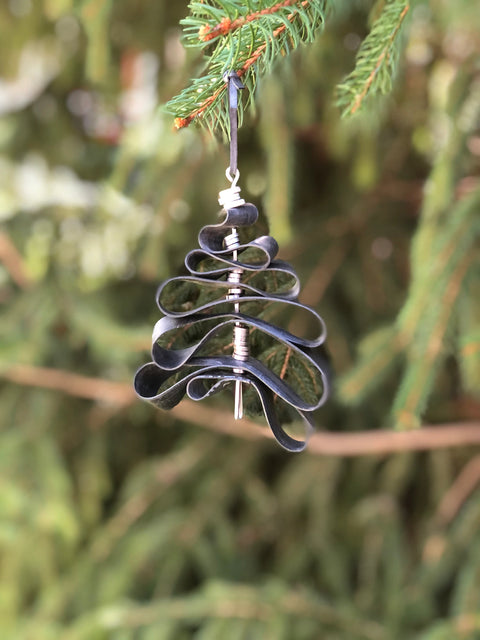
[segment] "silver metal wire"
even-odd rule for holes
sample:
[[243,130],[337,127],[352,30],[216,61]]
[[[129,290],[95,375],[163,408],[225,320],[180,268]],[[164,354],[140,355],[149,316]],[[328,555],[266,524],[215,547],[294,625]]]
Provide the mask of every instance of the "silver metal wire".
[[224,238],[224,244],[226,248],[234,250],[240,246],[240,241],[238,231],[236,228],[232,228],[231,233]]
[[226,210],[246,204],[245,201],[240,195],[241,190],[237,183],[241,173],[237,170],[233,177],[230,173],[230,167],[228,167],[226,171],[226,177],[231,182],[231,186],[227,189],[223,190],[219,192],[218,201],[221,206]]
[[[247,327],[236,321],[234,328],[233,345],[233,351],[232,355],[235,360],[246,361],[249,355],[248,336],[249,331]],[[237,420],[243,418],[243,386],[241,381],[236,380],[235,385],[234,418]],[[236,228],[232,228],[231,233],[224,238],[224,244],[229,248],[233,249],[232,254],[233,260],[238,261],[238,253],[237,248],[240,244],[238,232]],[[235,284],[241,283],[242,269],[237,268],[230,271],[227,278],[228,282]],[[227,295],[227,300],[238,300],[242,294],[242,287],[229,287]],[[236,313],[240,313],[240,305],[237,301],[234,305],[234,309]],[[234,373],[243,374],[243,368],[233,368]]]

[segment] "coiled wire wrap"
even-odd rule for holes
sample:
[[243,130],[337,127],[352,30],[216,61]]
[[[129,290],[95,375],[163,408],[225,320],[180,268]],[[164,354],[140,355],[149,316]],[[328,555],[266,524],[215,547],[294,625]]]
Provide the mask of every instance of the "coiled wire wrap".
[[[232,250],[224,247],[224,239],[232,230],[250,226],[256,222],[259,213],[254,205],[247,203],[227,210],[223,223],[203,227],[198,236],[200,248],[188,253],[184,261],[190,275],[171,278],[160,286],[157,293],[157,303],[164,316],[156,324],[153,332],[152,360],[137,371],[134,383],[136,392],[140,398],[147,400],[162,409],[170,409],[177,405],[186,394],[195,401],[210,396],[239,381],[254,388],[259,396],[267,422],[280,445],[289,451],[300,451],[304,449],[313,426],[311,413],[326,402],[329,391],[329,364],[323,347],[326,337],[326,328],[323,320],[314,310],[297,302],[300,285],[296,273],[288,263],[275,259],[279,247],[271,236],[261,236],[245,244],[237,245],[237,260],[232,259]],[[227,275],[235,269],[244,272],[266,272],[289,275],[293,284],[284,292],[270,294],[245,282],[234,284],[243,290],[241,297],[235,300],[238,310],[246,302],[279,302],[307,311],[317,327],[315,339],[307,339],[299,337],[260,318],[253,317],[233,308],[225,312],[226,296],[187,311],[171,309],[162,300],[166,287],[187,282],[201,286],[207,284],[226,294],[230,286]],[[308,402],[259,360],[249,355],[240,360],[232,355],[200,355],[202,348],[228,325],[232,330],[240,324],[250,330],[256,329],[281,343],[306,360],[320,377],[322,388],[315,402]],[[195,325],[201,330],[203,322],[211,325],[213,319],[216,323],[213,328],[209,328],[197,343],[186,348],[170,349],[160,345],[159,340],[167,332]],[[275,397],[291,406],[297,411],[305,426],[305,440],[298,440],[287,434],[280,423],[274,401]],[[261,257],[253,263],[241,258],[248,248],[255,248]],[[214,258],[214,264],[206,271],[199,270],[200,264],[209,258]],[[168,380],[181,371],[186,374],[167,387]]]

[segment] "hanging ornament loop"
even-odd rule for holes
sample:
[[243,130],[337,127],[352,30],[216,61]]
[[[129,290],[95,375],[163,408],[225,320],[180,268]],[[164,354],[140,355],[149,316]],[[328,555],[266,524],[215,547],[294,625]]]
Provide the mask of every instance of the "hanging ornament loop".
[[237,167],[235,175],[231,175],[230,172],[230,167],[228,167],[225,172],[226,177],[227,179],[231,184],[231,189],[236,187],[240,176],[240,173]]

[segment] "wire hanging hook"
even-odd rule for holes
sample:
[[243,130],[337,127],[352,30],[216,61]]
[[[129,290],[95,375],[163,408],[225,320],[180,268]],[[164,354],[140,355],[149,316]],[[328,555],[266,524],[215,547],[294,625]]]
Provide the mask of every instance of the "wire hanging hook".
[[230,164],[225,173],[227,180],[232,184],[229,188],[219,193],[219,203],[226,209],[244,204],[245,202],[240,195],[240,189],[237,185],[240,175],[238,168],[238,99],[238,91],[245,88],[238,75],[234,70],[223,75],[227,85],[230,126]]
[[228,87],[229,117],[230,123],[230,164],[228,169],[228,173],[232,178],[231,182],[236,176],[238,169],[238,91],[245,88],[245,86],[241,81],[239,75],[234,71],[230,71],[224,75],[224,78],[227,83]]
[[233,176],[230,172],[230,167],[228,167],[225,172],[228,181],[231,182],[231,187],[232,189],[236,187],[238,180],[240,176],[240,171],[239,173],[238,167],[235,174]]

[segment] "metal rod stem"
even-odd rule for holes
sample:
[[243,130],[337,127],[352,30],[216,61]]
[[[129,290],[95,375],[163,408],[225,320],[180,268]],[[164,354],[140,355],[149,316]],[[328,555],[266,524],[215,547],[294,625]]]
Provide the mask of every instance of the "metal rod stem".
[[[231,71],[225,78],[228,84],[229,120],[230,118],[230,164],[227,172],[236,182],[238,166],[237,167],[238,153],[238,90],[245,88],[238,75],[235,71]],[[235,393],[234,416],[236,420],[243,418],[243,387],[242,382],[237,380],[235,383]],[[233,357],[240,360],[245,357],[244,353],[246,350],[244,344],[240,344],[243,335],[239,330],[242,324],[236,321],[234,332],[234,344]],[[231,237],[236,241],[238,247],[238,235],[236,229],[232,229]],[[234,309],[236,313],[240,313],[240,303],[234,302]],[[238,252],[236,248],[232,253],[234,262],[238,260]],[[231,297],[240,297],[241,291],[237,286],[237,290]],[[244,372],[241,368],[235,368],[234,372],[240,374]],[[235,278],[240,278],[237,271]],[[232,181],[232,190],[235,184]]]
[[[243,384],[239,381],[235,381],[235,393],[234,412],[234,416],[235,420],[243,419]],[[237,301],[234,305],[235,312],[239,313],[240,309],[240,305]],[[234,249],[233,254],[233,260],[238,261],[238,251]],[[242,373],[241,369],[236,371]],[[240,326],[238,322],[235,326]],[[235,333],[234,335],[234,342],[235,340]],[[234,351],[235,353],[235,346]]]

